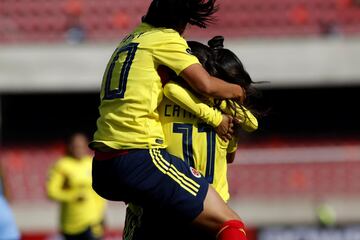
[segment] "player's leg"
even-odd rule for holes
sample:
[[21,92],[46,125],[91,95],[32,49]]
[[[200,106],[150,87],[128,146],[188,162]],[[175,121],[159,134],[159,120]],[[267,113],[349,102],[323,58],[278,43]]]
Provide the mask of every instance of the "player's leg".
[[[123,234],[123,240],[146,240],[150,239],[163,240],[181,240],[188,239],[187,235],[182,234],[186,228],[184,226],[189,224],[177,220],[179,219],[174,218],[168,213],[160,212],[155,209],[141,207],[130,203],[126,210],[126,215]],[[184,236],[180,237],[179,235]]]
[[[171,155],[162,149],[154,149],[146,150],[139,150],[131,151],[127,154],[119,156],[110,160],[94,160],[93,165],[93,186],[100,196],[112,200],[131,202],[144,207],[156,208],[160,212],[166,212],[170,214],[173,219],[178,219],[184,222],[191,222],[195,219],[194,223],[215,234],[221,231],[218,239],[227,240],[226,233],[233,229],[237,230],[240,223],[240,219],[226,204],[216,192],[212,189],[204,178],[182,160]],[[239,236],[243,234],[240,230]]]
[[[194,190],[198,189],[197,196],[192,199],[189,194],[190,191],[181,187],[177,190],[179,194],[174,194],[172,198],[175,205],[170,204],[171,210],[168,212],[174,212],[178,214],[179,218],[183,217],[185,221],[192,218],[193,224],[197,225],[207,231],[210,232],[220,240],[246,240],[246,235],[244,229],[244,225],[240,218],[223,200],[220,196],[197,171],[189,166],[183,161],[175,157],[163,150],[159,151],[155,152],[155,156],[169,163],[172,167],[170,169],[177,169],[179,175],[183,173],[182,183],[186,183],[186,178],[189,178],[188,182],[195,182],[194,186],[197,187],[189,190]],[[172,191],[175,186],[173,186],[168,188]],[[185,186],[191,186],[191,183]]]
[[126,214],[123,233],[123,236],[122,236],[124,240],[132,240],[141,239],[141,237],[143,230],[144,225],[146,226],[147,222],[143,220],[144,217],[143,212],[144,214],[143,208],[134,204],[130,203],[129,203],[126,209]]
[[215,234],[218,240],[243,240],[247,239],[243,223],[239,216],[227,205],[215,190],[210,186],[208,192],[204,201],[204,210],[197,216],[193,222],[196,225],[198,225]]
[[[170,239],[175,240],[181,240],[185,239],[194,240],[236,239],[246,239],[243,230],[239,230],[244,228],[236,213],[229,209],[224,208],[220,209],[217,207],[215,212],[211,216],[209,211],[205,217],[204,212],[193,222],[193,226],[189,223],[184,222],[168,214],[147,208],[144,209],[131,204],[127,209],[123,239],[126,240],[142,240],[151,239],[166,240]],[[205,204],[212,206],[220,206],[214,199],[209,198]],[[219,218],[214,215],[224,212],[229,211],[227,214],[225,213]],[[210,193],[213,188],[209,188]],[[213,212],[213,208],[208,210]],[[215,230],[219,228],[220,224],[220,230]],[[219,221],[216,219],[223,219]]]
[[204,201],[204,209],[200,215],[194,220],[194,224],[200,224],[207,227],[210,230],[216,230],[219,225],[226,221],[233,219],[241,219],[223,200],[216,191],[211,187],[209,187],[207,195]]

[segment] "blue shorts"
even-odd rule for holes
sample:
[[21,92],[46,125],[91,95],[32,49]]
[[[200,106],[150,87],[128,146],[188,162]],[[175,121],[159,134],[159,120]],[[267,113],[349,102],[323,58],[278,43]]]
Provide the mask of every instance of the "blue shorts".
[[195,219],[203,211],[203,204],[209,185],[207,181],[195,170],[180,159],[170,154],[163,149],[137,149],[135,150],[130,150],[125,154],[120,155],[107,160],[101,160],[94,158],[92,171],[93,177],[93,188],[99,195],[108,200],[117,201],[131,202],[142,207],[152,209],[153,212],[163,213],[179,220],[189,222]]

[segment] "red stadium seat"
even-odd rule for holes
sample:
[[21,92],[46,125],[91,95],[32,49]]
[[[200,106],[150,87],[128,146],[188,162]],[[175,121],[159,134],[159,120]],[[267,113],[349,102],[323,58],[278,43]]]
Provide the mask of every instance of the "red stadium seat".
[[[308,19],[302,24],[294,24],[289,15],[299,5],[297,1],[283,0],[254,0],[250,1],[240,0],[223,0],[218,15],[219,20],[215,26],[206,31],[200,30],[190,30],[191,35],[208,38],[214,34],[223,34],[229,37],[284,37],[318,35],[326,33],[323,28],[336,28],[343,35],[360,34],[360,7],[355,5],[349,0],[305,0],[301,2],[306,12],[298,11],[301,17]],[[13,39],[28,41],[53,39],[63,42],[68,14],[72,14],[67,5],[67,1],[55,0],[48,1],[44,0],[19,0],[15,1],[9,0],[3,0],[0,9],[0,16],[5,16],[26,31],[18,31]],[[127,20],[123,20],[119,17],[117,25],[122,27],[121,32],[126,32],[138,24],[150,1],[136,0],[128,1],[106,0],[101,1],[93,0],[81,1],[79,13],[80,21],[86,31],[86,35],[89,40],[119,40],[119,27],[114,27],[114,16],[123,13]],[[0,42],[7,42],[9,38],[0,37]]]
[[[360,145],[359,141],[341,141],[337,144],[325,142],[302,142],[290,143],[284,140],[273,140],[263,143],[240,146],[235,163],[229,165],[228,177],[231,195],[233,199],[245,197],[270,198],[292,198],[299,195],[312,199],[317,199],[332,196],[354,196],[360,192]],[[54,163],[64,152],[64,146],[55,145],[46,147],[42,146],[7,148],[0,149],[0,164],[3,170],[5,183],[11,200],[17,202],[47,201],[44,187],[46,182],[47,172]],[[101,35],[93,37],[101,39]]]
[[0,163],[3,170],[3,175],[7,191],[10,197],[10,200],[20,202],[42,201],[46,200],[46,196],[44,188],[48,171],[51,165],[62,155],[64,151],[62,146],[54,146],[43,149],[43,147],[34,147],[3,149],[1,151]]

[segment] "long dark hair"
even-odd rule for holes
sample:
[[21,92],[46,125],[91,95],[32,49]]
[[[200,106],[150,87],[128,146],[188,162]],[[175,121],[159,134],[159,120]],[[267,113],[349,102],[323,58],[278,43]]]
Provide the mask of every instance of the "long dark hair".
[[[237,55],[228,49],[224,48],[224,36],[216,36],[207,42],[213,54],[214,67],[218,71],[217,76],[230,83],[237,84],[241,86],[245,91],[247,96],[245,102],[238,105],[242,108],[245,107],[251,110],[253,114],[259,117],[264,116],[265,112],[262,112],[254,108],[251,103],[252,97],[256,97],[257,98],[261,96],[261,93],[252,85],[260,82],[254,82],[241,61],[237,56]],[[226,100],[229,107],[236,109],[235,103],[231,100]]]
[[214,76],[219,75],[216,73],[218,73],[215,67],[214,58],[213,53],[210,47],[196,41],[187,41],[189,48],[190,46],[191,52],[192,54],[197,57],[202,66],[203,66],[210,75]]
[[188,24],[197,26],[202,28],[206,28],[208,24],[213,22],[214,20],[213,14],[218,10],[218,6],[215,4],[216,0],[153,0],[150,5],[147,13],[142,20],[147,23],[156,27],[160,27],[171,28],[177,31],[181,34],[183,33],[187,25]]
[[[224,38],[221,36],[217,36],[208,41],[208,46],[198,42],[194,41],[188,41],[188,44],[191,49],[193,54],[198,58],[200,62],[209,73],[211,75],[222,79],[230,83],[239,85],[246,91],[247,97],[254,95],[258,95],[258,91],[251,85],[254,83],[249,74],[240,60],[233,52],[225,48],[224,47]],[[242,108],[246,118],[247,116],[244,107],[250,108],[253,113],[252,105],[251,107],[249,100],[242,104],[238,104],[240,108]],[[227,106],[233,109],[236,116],[236,104],[231,100],[226,100]],[[215,100],[215,107],[219,107],[221,100]],[[254,112],[258,113],[257,111]]]
[[209,40],[208,44],[213,54],[213,61],[215,65],[215,69],[218,71],[217,75],[221,78],[230,83],[237,84],[241,86],[246,92],[247,96],[253,95],[256,91],[252,86],[253,82],[254,83],[249,74],[246,70],[243,64],[239,58],[233,52],[228,49],[224,48],[224,37],[220,36],[216,36]]

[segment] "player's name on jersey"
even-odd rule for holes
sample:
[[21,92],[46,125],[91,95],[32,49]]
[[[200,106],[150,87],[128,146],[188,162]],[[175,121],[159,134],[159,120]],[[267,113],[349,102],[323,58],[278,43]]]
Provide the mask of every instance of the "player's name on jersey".
[[196,116],[185,110],[178,105],[174,104],[166,104],[164,108],[164,111],[163,116],[168,117],[175,117],[182,118],[195,119],[196,117]]

